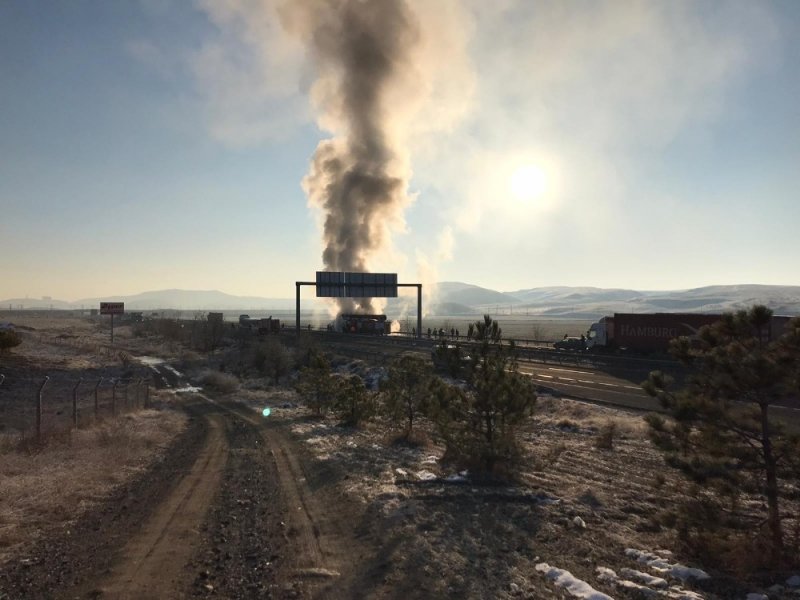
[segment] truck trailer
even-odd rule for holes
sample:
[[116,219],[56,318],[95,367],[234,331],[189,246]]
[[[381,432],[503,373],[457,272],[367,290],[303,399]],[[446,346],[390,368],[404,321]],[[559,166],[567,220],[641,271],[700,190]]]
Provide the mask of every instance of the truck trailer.
[[[633,313],[616,313],[612,316],[606,316],[590,326],[587,337],[587,348],[594,351],[615,350],[625,350],[637,353],[666,353],[671,340],[680,337],[696,338],[701,327],[715,323],[722,318],[722,314],[665,313],[637,314]],[[779,338],[791,317],[773,316],[768,330],[764,332],[767,341]]]
[[250,315],[243,314],[239,316],[239,324],[241,328],[254,330],[261,334],[279,333],[281,328],[279,319],[274,318],[271,316],[267,318],[251,318]]
[[336,329],[346,333],[356,333],[363,334],[384,335],[390,333],[391,323],[385,314],[341,314],[337,320]]

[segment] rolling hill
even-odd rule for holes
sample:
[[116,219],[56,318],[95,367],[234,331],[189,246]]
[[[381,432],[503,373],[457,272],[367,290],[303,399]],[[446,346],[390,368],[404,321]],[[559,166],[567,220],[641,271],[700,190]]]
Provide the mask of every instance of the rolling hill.
[[[513,308],[515,313],[552,318],[594,318],[615,312],[633,312],[637,313],[670,312],[718,313],[748,307],[757,303],[766,305],[780,315],[800,315],[800,286],[757,285],[753,284],[713,286],[673,291],[646,291],[563,286],[531,288],[507,292],[498,291],[463,282],[441,282],[435,290],[424,289],[424,307],[427,313],[443,315],[470,314]],[[294,298],[269,298],[253,296],[235,296],[216,290],[187,290],[171,289],[145,292],[136,295],[87,298],[72,302],[53,299],[27,299],[14,298],[0,301],[0,310],[22,307],[26,309],[75,309],[97,307],[101,301],[125,302],[126,310],[174,309],[192,311],[223,310],[292,310],[295,306]],[[388,313],[415,310],[415,299],[399,298],[388,301]],[[302,309],[312,309],[317,301],[308,292],[302,302]]]

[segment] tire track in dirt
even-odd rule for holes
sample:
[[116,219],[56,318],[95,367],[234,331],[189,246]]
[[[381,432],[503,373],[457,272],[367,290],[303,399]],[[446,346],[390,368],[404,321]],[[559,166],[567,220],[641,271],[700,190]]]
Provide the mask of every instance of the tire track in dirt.
[[103,580],[92,595],[116,598],[179,597],[185,586],[185,565],[197,550],[199,543],[198,528],[202,523],[216,491],[228,456],[228,447],[224,432],[224,417],[218,414],[208,416],[209,434],[205,443],[192,467],[165,501],[161,503],[142,529],[130,539],[121,552],[121,558],[112,568],[108,577]]
[[[288,546],[285,566],[289,569],[280,574],[279,579],[284,591],[298,594],[331,598],[339,597],[331,583],[341,576],[341,559],[344,551],[341,532],[337,530],[332,518],[339,511],[331,511],[329,506],[323,507],[310,488],[306,474],[296,454],[294,444],[278,426],[267,426],[246,407],[236,404],[219,405],[258,429],[264,449],[275,469],[284,507],[284,533]],[[327,513],[331,519],[324,518]]]

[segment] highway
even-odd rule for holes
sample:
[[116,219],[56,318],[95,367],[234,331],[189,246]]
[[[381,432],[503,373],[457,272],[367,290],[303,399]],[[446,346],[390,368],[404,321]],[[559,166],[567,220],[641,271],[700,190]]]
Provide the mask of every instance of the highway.
[[[677,370],[677,363],[671,362],[612,356],[601,356],[575,352],[566,352],[543,348],[518,348],[520,371],[533,379],[542,393],[550,393],[580,400],[638,410],[660,410],[659,402],[642,391],[641,385],[650,371],[658,369]],[[426,339],[418,340],[397,336],[381,337],[326,333],[316,338],[329,348],[358,358],[373,359],[380,357],[387,360],[399,353],[415,353],[428,360],[432,349],[436,342]],[[465,353],[469,353],[469,343],[461,343]]]
[[[647,395],[640,386],[627,380],[599,371],[521,362],[519,371],[530,376],[543,391],[582,400],[640,410],[659,410],[660,406],[657,400]],[[647,378],[644,374],[642,381]]]
[[[534,348],[518,347],[519,370],[535,381],[540,393],[644,412],[663,411],[658,400],[647,395],[641,386],[651,371],[662,370],[680,381],[686,372],[674,361],[637,357],[558,351],[551,348]],[[360,358],[388,362],[394,356],[401,353],[415,353],[429,360],[431,348],[438,342],[427,339],[418,340],[400,336],[383,337],[325,333],[316,338],[332,350]],[[769,412],[800,434],[800,402],[797,406],[772,406]],[[465,352],[469,354],[469,343],[460,343]]]

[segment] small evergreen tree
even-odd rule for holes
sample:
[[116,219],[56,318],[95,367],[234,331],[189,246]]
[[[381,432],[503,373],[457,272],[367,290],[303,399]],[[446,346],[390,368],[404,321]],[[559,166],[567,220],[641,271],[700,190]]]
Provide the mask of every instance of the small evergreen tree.
[[477,321],[471,324],[468,330],[468,337],[478,341],[484,341],[499,344],[502,338],[502,331],[497,321],[492,319],[489,314],[485,314],[482,321]]
[[451,376],[456,377],[460,375],[463,367],[467,361],[463,355],[460,344],[451,344],[443,339],[433,347],[431,355],[433,363],[437,369],[444,371]]
[[388,377],[380,386],[386,412],[389,417],[396,423],[406,425],[405,438],[411,436],[416,416],[426,410],[431,396],[431,386],[433,379],[433,371],[430,365],[420,357],[409,355],[403,355],[389,367]]
[[536,399],[535,390],[531,380],[519,372],[513,344],[506,346],[490,344],[491,336],[486,336],[479,347],[468,376],[466,389],[441,383],[436,386],[434,416],[438,428],[447,446],[447,457],[484,474],[494,474],[498,469],[510,467],[519,456],[518,428],[532,414]]
[[748,483],[755,480],[766,501],[766,521],[773,561],[785,558],[781,508],[781,499],[786,489],[781,483],[798,476],[800,441],[797,436],[788,434],[783,426],[770,417],[770,407],[797,397],[800,386],[800,319],[794,319],[787,335],[777,341],[768,339],[772,312],[764,306],[754,306],[750,310],[724,315],[719,322],[701,329],[698,342],[694,344],[687,338],[676,339],[671,346],[672,354],[691,369],[691,375],[687,385],[676,393],[670,390],[670,379],[659,372],[652,372],[643,387],[649,394],[658,398],[673,419],[667,420],[659,415],[649,415],[647,419],[651,439],[664,453],[669,464],[679,469],[695,482],[731,497],[748,488]]
[[309,365],[301,369],[299,378],[296,388],[306,404],[316,416],[322,416],[332,404],[336,394],[335,382],[331,372],[330,362],[319,352],[311,352],[309,356]]
[[358,375],[352,375],[337,382],[333,406],[343,425],[356,426],[375,415],[375,407],[374,396],[366,387],[363,380]]

